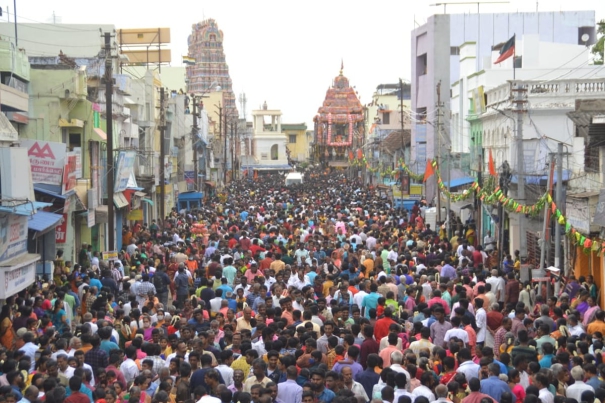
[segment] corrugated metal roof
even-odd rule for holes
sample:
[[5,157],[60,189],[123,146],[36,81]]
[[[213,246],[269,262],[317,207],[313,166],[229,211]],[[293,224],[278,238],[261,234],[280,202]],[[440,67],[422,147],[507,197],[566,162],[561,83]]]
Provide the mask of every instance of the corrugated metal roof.
[[28,229],[35,231],[42,232],[47,230],[52,227],[54,227],[60,223],[60,220],[64,217],[61,215],[43,211],[39,211],[28,219]]

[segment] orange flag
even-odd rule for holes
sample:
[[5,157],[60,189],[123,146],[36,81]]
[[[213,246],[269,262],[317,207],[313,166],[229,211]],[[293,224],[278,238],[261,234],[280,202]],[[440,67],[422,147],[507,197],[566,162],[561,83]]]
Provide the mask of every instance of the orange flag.
[[432,161],[430,159],[428,160],[427,161],[427,165],[425,171],[423,182],[426,182],[435,172],[432,165]]
[[495,177],[496,176],[496,172],[495,165],[492,153],[492,149],[490,149],[489,152],[489,157],[488,166],[490,175]]

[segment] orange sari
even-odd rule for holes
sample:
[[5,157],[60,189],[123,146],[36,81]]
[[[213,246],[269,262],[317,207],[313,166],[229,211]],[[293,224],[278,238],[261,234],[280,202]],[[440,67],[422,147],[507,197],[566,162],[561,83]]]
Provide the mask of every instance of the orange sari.
[[3,334],[0,337],[0,342],[3,346],[9,350],[14,349],[15,340],[16,338],[16,334],[11,320],[7,316],[0,324],[0,334]]

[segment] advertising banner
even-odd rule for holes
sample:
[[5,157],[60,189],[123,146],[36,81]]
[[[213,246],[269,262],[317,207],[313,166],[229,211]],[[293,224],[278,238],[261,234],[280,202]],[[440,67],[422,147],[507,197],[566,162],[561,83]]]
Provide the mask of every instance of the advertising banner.
[[62,143],[48,142],[44,141],[23,139],[20,142],[22,146],[28,148],[28,154],[30,161],[33,182],[61,186],[63,177],[64,162],[66,155],[66,146]]
[[27,224],[28,220],[28,216],[24,216],[9,214],[0,214],[0,261],[8,260],[27,251],[27,236],[28,228]]
[[77,161],[78,157],[75,152],[68,152],[65,158],[65,162],[63,172],[62,190],[62,194],[65,194],[76,187],[77,179]]
[[55,240],[57,244],[62,244],[66,243],[66,238],[67,224],[68,218],[67,214],[62,214],[63,217],[59,224],[56,226],[55,235]]
[[135,161],[136,153],[135,151],[121,151],[118,155],[117,161],[115,165],[116,173],[114,192],[122,192],[127,189],[128,185],[133,169]]

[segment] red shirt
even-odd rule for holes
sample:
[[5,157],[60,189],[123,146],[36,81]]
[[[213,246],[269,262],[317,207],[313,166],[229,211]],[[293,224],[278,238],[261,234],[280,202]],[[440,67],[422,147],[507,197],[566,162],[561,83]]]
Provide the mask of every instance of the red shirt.
[[88,396],[78,391],[74,391],[70,396],[66,398],[64,402],[67,403],[90,403],[90,400]]
[[381,339],[389,334],[389,326],[394,323],[396,323],[394,320],[388,317],[384,317],[376,321],[376,323],[374,329],[374,334],[375,340],[380,341]]

